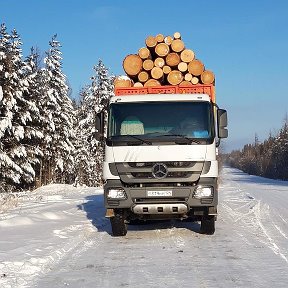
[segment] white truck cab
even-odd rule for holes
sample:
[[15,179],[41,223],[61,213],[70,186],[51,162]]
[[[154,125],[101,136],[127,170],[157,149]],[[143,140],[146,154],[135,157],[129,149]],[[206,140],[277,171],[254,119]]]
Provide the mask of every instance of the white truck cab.
[[[105,139],[105,159],[103,167],[104,187],[104,200],[107,211],[106,216],[110,218],[113,236],[119,236],[127,235],[127,224],[136,220],[170,219],[174,218],[185,219],[189,218],[195,221],[201,221],[201,232],[207,234],[213,234],[215,230],[215,222],[217,214],[218,194],[218,165],[216,151],[219,144],[219,139],[227,137],[227,111],[218,108],[213,94],[199,93],[207,90],[207,85],[197,85],[199,90],[186,93],[179,93],[169,94],[164,88],[164,93],[158,94],[153,94],[153,90],[146,88],[145,94],[133,87],[123,95],[118,90],[118,94],[110,99],[108,115],[107,135]],[[104,121],[102,114],[99,118],[99,134],[104,133]]]

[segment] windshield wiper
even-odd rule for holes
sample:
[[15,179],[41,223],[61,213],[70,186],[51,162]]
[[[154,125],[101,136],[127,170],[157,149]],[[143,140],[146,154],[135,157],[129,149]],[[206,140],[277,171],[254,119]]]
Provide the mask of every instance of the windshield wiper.
[[[135,139],[139,141],[138,142],[134,142],[130,143],[132,142],[127,142],[128,145],[128,143],[132,144],[137,145],[139,144],[142,145],[144,143],[148,145],[152,145],[152,142],[142,139],[141,138],[134,135],[132,135],[126,134],[128,135],[123,135],[124,137],[127,136]],[[139,142],[140,140],[140,144]]]
[[[192,138],[189,138],[183,135],[179,134],[165,134],[160,136],[169,136],[180,137],[180,139],[175,140],[175,143],[178,144],[189,144],[193,143],[200,144],[200,141],[196,139]],[[183,141],[184,139],[184,143]]]

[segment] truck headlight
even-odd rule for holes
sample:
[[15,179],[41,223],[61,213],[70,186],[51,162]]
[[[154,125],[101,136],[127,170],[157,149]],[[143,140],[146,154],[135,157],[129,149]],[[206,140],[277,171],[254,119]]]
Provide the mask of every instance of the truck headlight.
[[107,197],[109,199],[127,199],[127,196],[125,190],[122,188],[112,188],[108,190]]
[[209,197],[213,196],[213,187],[210,187],[198,186],[194,192],[193,195],[194,198],[198,198],[198,199],[202,198]]

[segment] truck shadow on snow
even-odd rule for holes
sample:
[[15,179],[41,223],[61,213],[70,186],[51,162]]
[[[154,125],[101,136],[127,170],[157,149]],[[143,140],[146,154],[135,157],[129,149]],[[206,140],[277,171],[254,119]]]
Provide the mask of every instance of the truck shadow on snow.
[[[109,219],[105,218],[106,211],[104,205],[103,194],[99,195],[93,195],[85,197],[86,202],[76,206],[77,208],[85,212],[88,220],[90,220],[93,226],[97,228],[98,232],[105,232],[108,234],[112,235]],[[200,233],[200,225],[198,222],[194,222],[183,220],[174,219],[172,220],[153,220],[141,221],[128,225],[128,233],[134,231],[141,231],[162,230],[174,228],[184,228],[188,230],[192,231],[196,233]]]

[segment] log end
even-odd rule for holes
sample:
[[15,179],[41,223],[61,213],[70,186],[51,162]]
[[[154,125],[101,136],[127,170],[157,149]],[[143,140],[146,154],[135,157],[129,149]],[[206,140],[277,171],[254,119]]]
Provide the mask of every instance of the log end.
[[114,81],[114,86],[115,88],[120,87],[125,87],[130,88],[128,87],[133,87],[133,82],[129,77],[125,76],[117,76]]
[[201,80],[203,84],[213,84],[215,80],[215,77],[213,72],[208,70],[206,70],[202,72],[201,76]]
[[168,74],[167,79],[167,81],[172,85],[177,85],[181,83],[183,79],[183,76],[181,72],[177,70],[173,70]]
[[140,71],[142,70],[142,66],[143,62],[139,55],[133,54],[129,54],[131,55],[126,56],[123,62],[123,68],[126,74],[130,76],[137,76]]

